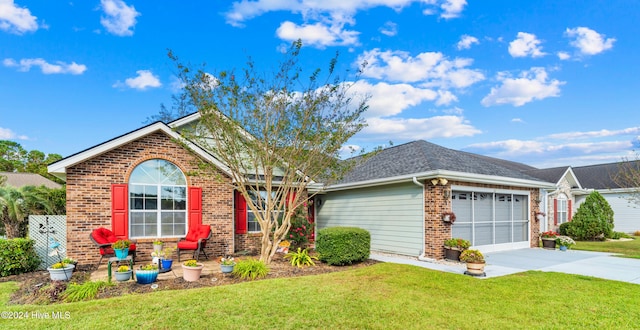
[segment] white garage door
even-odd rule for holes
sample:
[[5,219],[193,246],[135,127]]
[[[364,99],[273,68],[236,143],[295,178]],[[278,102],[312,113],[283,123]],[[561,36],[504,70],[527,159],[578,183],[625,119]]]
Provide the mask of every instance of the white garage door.
[[457,218],[452,227],[452,237],[459,237],[469,240],[474,248],[479,249],[484,252],[504,250],[529,247],[529,195],[519,191],[515,192],[505,191],[466,191],[453,189],[452,196],[452,208]]
[[371,250],[414,256],[420,256],[423,251],[423,212],[422,192],[421,188],[412,183],[381,186],[335,192],[324,195],[317,196],[316,200],[317,211],[317,229],[339,226],[356,227],[368,230],[371,235]]

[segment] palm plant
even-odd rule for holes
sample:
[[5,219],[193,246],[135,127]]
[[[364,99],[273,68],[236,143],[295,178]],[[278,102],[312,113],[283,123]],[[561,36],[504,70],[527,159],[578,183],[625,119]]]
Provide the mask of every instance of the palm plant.
[[49,197],[49,189],[45,187],[26,186],[18,188],[10,186],[0,186],[0,221],[5,227],[7,238],[11,239],[22,236],[20,233],[20,225],[25,222],[30,214],[50,214],[55,213],[56,209],[55,204]]

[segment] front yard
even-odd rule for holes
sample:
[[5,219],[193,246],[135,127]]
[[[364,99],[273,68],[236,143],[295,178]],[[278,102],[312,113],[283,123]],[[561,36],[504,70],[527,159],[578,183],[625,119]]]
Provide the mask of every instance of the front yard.
[[[0,320],[0,328],[24,329],[57,328],[227,328],[236,329],[365,328],[369,329],[434,328],[468,329],[475,328],[640,328],[640,310],[632,307],[640,304],[639,285],[557,273],[529,272],[484,280],[412,266],[386,263],[346,271],[320,275],[257,281],[234,285],[126,296],[83,302],[43,306],[25,305],[5,305],[17,285],[13,282],[0,283],[0,311],[5,312]],[[8,316],[23,317],[9,320]]]
[[617,253],[624,257],[640,259],[640,236],[634,236],[632,240],[624,240],[602,241],[579,241],[571,248],[576,250],[595,251]]

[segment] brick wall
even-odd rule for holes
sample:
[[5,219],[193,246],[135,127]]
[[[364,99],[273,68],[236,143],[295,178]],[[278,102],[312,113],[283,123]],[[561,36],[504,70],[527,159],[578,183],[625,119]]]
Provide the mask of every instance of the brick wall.
[[442,212],[451,211],[451,201],[450,197],[445,198],[445,192],[450,196],[452,185],[471,187],[477,187],[508,190],[520,190],[524,193],[529,192],[530,196],[529,202],[531,213],[529,216],[530,224],[530,247],[537,247],[539,236],[539,220],[534,216],[534,212],[539,210],[540,204],[540,198],[539,189],[535,188],[523,188],[508,186],[449,181],[446,186],[440,185],[434,186],[428,180],[424,182],[425,214],[425,257],[436,259],[444,259],[444,250],[443,246],[444,240],[451,238],[451,225],[442,221]]
[[[89,235],[92,230],[99,227],[111,228],[111,185],[127,183],[132,170],[139,164],[147,160],[158,158],[170,161],[181,169],[187,178],[187,186],[202,187],[203,203],[203,223],[212,226],[212,239],[208,242],[206,251],[210,258],[233,252],[233,189],[225,183],[230,180],[223,176],[198,176],[191,174],[197,171],[197,158],[172,140],[164,133],[156,132],[129,143],[76,165],[67,168],[67,255],[84,263],[97,263],[100,257],[98,250],[90,240]],[[152,239],[138,240],[138,258],[150,260],[152,248]],[[167,243],[164,247],[175,247],[178,239],[162,239]]]
[[252,254],[260,254],[261,249],[261,245],[262,233],[248,233],[246,234],[236,234],[235,236],[236,252],[244,251],[248,251]]

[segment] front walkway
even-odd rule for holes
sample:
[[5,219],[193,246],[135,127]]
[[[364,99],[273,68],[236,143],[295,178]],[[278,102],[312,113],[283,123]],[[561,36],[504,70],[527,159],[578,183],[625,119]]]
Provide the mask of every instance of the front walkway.
[[[487,263],[485,268],[486,278],[501,276],[532,270],[551,272],[558,272],[595,277],[632,283],[640,285],[640,259],[621,258],[609,253],[593,252],[570,250],[565,252],[558,250],[548,250],[537,248],[529,248],[507,251],[486,253],[485,258]],[[463,274],[466,269],[465,265],[461,263],[433,261],[422,261],[417,258],[372,254],[370,258],[381,261],[408,264],[448,272]]]
[[[205,264],[201,274],[204,275],[215,273],[221,273],[219,261],[209,258],[212,260],[205,260],[202,258],[197,262]],[[182,268],[179,262],[175,259],[172,266],[172,270],[165,273],[158,274],[158,279],[161,280],[169,279],[179,277],[177,278],[182,278]],[[103,260],[98,269],[91,272],[90,281],[107,281],[108,277],[107,262]],[[148,259],[147,261],[137,261],[134,266],[134,270],[138,268],[142,265],[150,263]],[[117,267],[114,263],[112,266],[112,281],[116,282],[113,274]],[[188,258],[182,258],[181,261],[184,262]]]

